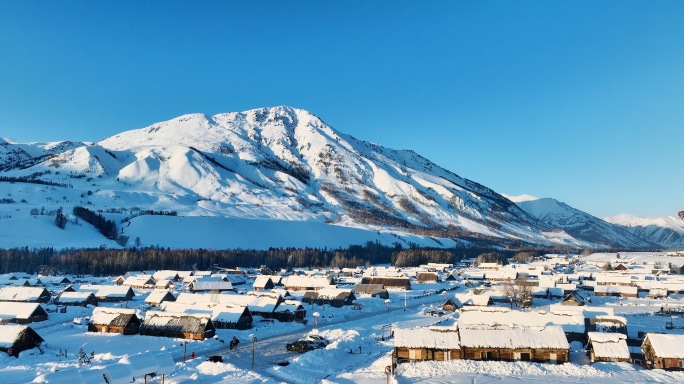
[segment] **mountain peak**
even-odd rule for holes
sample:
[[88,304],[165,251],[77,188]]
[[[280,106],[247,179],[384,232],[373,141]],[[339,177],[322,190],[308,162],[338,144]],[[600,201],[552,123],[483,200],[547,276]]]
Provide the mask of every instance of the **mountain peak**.
[[514,203],[519,203],[529,201],[534,201],[539,200],[541,199],[537,197],[532,195],[527,194],[523,194],[518,196],[512,196],[504,194],[502,195]]

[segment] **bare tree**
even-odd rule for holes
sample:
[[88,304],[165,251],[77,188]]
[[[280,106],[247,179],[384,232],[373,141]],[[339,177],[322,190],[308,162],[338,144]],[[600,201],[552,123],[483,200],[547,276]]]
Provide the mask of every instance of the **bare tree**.
[[527,308],[531,306],[533,301],[532,292],[532,284],[525,278],[521,278],[514,281],[509,281],[503,284],[503,292],[508,298],[512,309],[514,304],[523,308]]
[[512,310],[514,302],[517,306],[518,302],[518,291],[514,281],[508,281],[503,284],[503,291],[504,295],[508,297],[511,308]]

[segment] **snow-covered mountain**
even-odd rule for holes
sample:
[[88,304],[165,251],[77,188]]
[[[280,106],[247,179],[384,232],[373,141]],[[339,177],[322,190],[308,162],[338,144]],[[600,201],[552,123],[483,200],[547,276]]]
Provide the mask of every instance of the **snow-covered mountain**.
[[[527,244],[584,247],[600,244],[628,247],[648,246],[633,235],[615,232],[602,234],[603,227],[575,231],[572,237],[554,223],[538,219],[495,191],[440,167],[410,150],[393,150],[340,133],[309,112],[288,107],[276,107],[210,116],[199,114],[186,115],[141,129],[127,131],[96,143],[63,142],[22,144],[7,140],[0,141],[0,192],[8,196],[0,208],[0,213],[7,220],[29,217],[29,211],[49,212],[63,206],[68,213],[75,204],[101,211],[112,219],[123,220],[122,233],[131,238],[141,237],[142,245],[165,245],[163,223],[155,221],[159,235],[152,236],[139,215],[145,211],[173,211],[174,236],[193,233],[189,228],[182,230],[183,217],[250,219],[252,223],[306,221],[336,228],[353,227],[373,233],[391,233],[397,238],[410,234],[446,246],[453,246],[454,241],[503,245]],[[213,230],[218,238],[231,231],[225,221],[217,220]],[[269,243],[269,234],[265,232],[259,247]],[[147,243],[141,232],[155,238],[155,243]],[[188,226],[197,226],[196,220],[186,220]],[[182,247],[177,236],[172,242]],[[312,230],[309,237],[316,237],[316,230]]]
[[662,215],[651,217],[643,217],[626,214],[618,215],[604,218],[605,221],[625,227],[628,231],[641,238],[665,248],[684,248],[684,221],[676,216]]
[[642,248],[655,247],[655,243],[651,242],[640,236],[627,230],[623,227],[600,219],[552,198],[539,198],[530,195],[506,196],[522,209],[551,227],[564,230],[575,238],[579,238],[599,244],[610,246],[618,245],[631,248]]

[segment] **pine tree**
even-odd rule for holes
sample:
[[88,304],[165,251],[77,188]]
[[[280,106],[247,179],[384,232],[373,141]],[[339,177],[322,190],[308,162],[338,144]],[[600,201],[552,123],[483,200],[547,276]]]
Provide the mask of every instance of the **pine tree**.
[[61,206],[57,211],[56,213],[55,222],[56,226],[60,228],[60,229],[64,229],[66,225],[67,221],[67,217],[63,214],[63,210]]

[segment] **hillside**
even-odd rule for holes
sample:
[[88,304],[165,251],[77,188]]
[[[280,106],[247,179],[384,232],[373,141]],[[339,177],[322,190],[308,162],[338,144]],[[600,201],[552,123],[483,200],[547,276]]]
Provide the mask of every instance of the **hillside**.
[[649,241],[667,249],[680,249],[684,248],[684,221],[676,216],[668,216],[664,215],[646,218],[638,216],[625,214],[605,218],[604,220],[611,223],[625,227],[627,231],[641,238]]
[[[61,142],[57,143],[18,143],[5,139],[0,143],[3,166],[0,170],[0,190],[7,199],[0,206],[0,217],[11,222],[41,213],[49,214],[61,206],[68,214],[76,204],[100,212],[121,224],[127,217],[134,225],[122,229],[131,240],[139,236],[141,244],[179,247],[195,245],[164,235],[165,226],[179,227],[181,221],[165,216],[152,230],[138,223],[147,211],[172,212],[179,217],[225,218],[255,220],[253,230],[262,235],[254,247],[282,244],[272,239],[274,231],[298,231],[297,226],[264,224],[271,221],[320,223],[315,228],[354,228],[369,232],[359,238],[359,243],[377,239],[377,232],[412,235],[425,239],[415,243],[440,243],[450,247],[453,242],[429,239],[457,238],[459,243],[513,247],[525,245],[586,247],[605,246],[641,247],[650,245],[629,234],[613,232],[603,233],[604,227],[577,230],[538,218],[489,188],[442,168],[410,150],[394,150],[359,140],[337,131],[309,112],[287,106],[208,116],[203,114],[186,115],[141,129],[126,131],[96,143]],[[225,222],[214,220],[216,236],[230,229]],[[17,240],[2,237],[0,247],[16,244]],[[233,247],[233,242],[212,241],[216,247]],[[310,233],[310,244],[319,244],[317,231]],[[43,242],[32,237],[18,241]],[[191,226],[184,233],[194,233]]]
[[549,226],[564,230],[571,236],[607,246],[612,246],[619,244],[624,247],[633,248],[643,248],[656,247],[656,244],[642,237],[627,230],[619,225],[615,225],[574,208],[560,201],[550,198],[538,198],[528,195],[517,197],[509,196],[520,208]]

